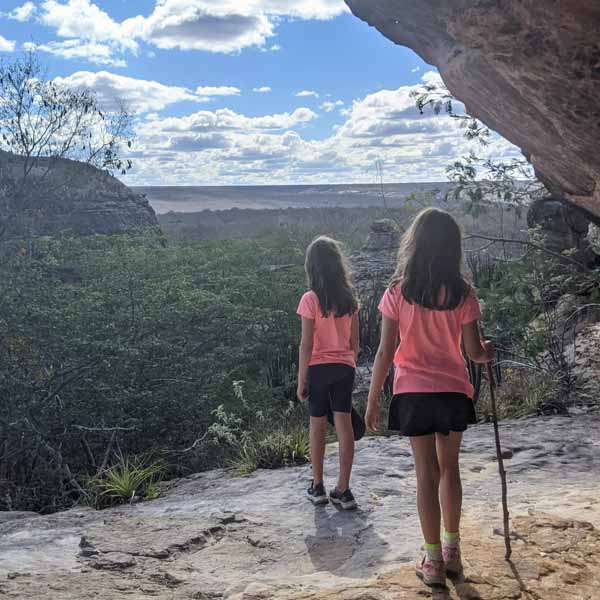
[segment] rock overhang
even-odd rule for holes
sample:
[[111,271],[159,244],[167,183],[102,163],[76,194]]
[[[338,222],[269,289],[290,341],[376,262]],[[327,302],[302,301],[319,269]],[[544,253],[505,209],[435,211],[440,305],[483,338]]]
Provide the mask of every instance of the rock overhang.
[[467,111],[519,147],[532,164],[538,176],[553,193],[585,209],[596,216],[600,215],[600,113],[600,4],[595,0],[569,0],[542,2],[535,0],[508,1],[504,0],[345,0],[353,13],[396,43],[410,47],[427,62],[436,66],[450,92],[465,104]]

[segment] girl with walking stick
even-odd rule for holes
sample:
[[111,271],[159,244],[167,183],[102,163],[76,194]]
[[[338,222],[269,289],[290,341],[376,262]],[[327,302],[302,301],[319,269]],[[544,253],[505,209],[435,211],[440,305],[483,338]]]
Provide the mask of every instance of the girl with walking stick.
[[[403,237],[396,274],[378,306],[382,314],[381,340],[374,365],[366,415],[367,428],[374,431],[379,424],[381,390],[392,363],[396,366],[388,428],[410,438],[417,479],[417,502],[424,542],[416,563],[416,574],[429,586],[445,586],[446,576],[459,576],[462,572],[459,531],[462,497],[459,458],[462,433],[476,420],[472,401],[473,391],[461,350],[462,340],[470,360],[483,363],[491,361],[494,355],[494,343],[481,340],[479,332],[480,306],[474,291],[461,274],[462,242],[460,230],[455,220],[446,212],[431,207],[421,212]],[[440,530],[443,518],[443,536]]]

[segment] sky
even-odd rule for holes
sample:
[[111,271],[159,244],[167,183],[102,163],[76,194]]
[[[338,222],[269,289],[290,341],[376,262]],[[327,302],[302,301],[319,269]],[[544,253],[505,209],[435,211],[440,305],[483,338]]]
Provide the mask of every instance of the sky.
[[[448,117],[417,113],[411,93],[426,83],[442,84],[438,72],[407,48],[397,46],[351,14],[342,0],[69,0],[0,0],[0,60],[8,60],[32,48],[47,68],[50,77],[67,86],[93,88],[106,111],[123,102],[134,115],[133,168],[124,179],[129,185],[195,185],[376,183],[378,162],[385,182],[444,181],[446,165],[470,151],[456,121]],[[518,150],[497,135],[483,153],[497,158],[518,156]]]

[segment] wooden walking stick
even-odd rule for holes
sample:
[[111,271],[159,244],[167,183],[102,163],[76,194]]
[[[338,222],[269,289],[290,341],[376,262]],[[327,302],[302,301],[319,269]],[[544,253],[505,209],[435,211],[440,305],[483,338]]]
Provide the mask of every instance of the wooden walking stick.
[[506,472],[504,466],[499,431],[497,409],[495,392],[496,386],[494,376],[492,369],[491,363],[487,363],[487,370],[489,382],[489,388],[492,410],[492,414],[499,473],[501,481],[502,495],[503,521],[505,548],[505,558],[508,562],[512,553],[510,538],[509,514],[507,496],[507,491]]

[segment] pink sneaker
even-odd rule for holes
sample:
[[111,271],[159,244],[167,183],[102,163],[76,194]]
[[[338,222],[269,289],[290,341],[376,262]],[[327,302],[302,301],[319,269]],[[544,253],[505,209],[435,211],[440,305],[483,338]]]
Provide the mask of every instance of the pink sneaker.
[[446,575],[445,566],[443,560],[430,560],[425,551],[417,557],[416,568],[416,575],[427,585],[431,587],[445,587],[446,583]]
[[453,578],[457,578],[461,576],[463,572],[463,567],[461,557],[460,547],[458,543],[451,544],[443,543],[442,546],[442,555],[448,577]]

